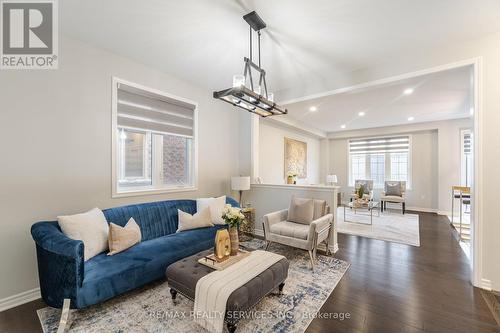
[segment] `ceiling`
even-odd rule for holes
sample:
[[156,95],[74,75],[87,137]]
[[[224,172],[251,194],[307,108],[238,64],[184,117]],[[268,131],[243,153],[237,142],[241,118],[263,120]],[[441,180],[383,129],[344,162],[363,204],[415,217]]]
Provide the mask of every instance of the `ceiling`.
[[215,1],[199,0],[60,0],[60,25],[62,33],[131,58],[211,90],[221,90],[232,84],[232,75],[243,71],[243,57],[248,55],[248,27],[241,16],[255,9],[268,25],[263,33],[262,50],[263,67],[267,70],[269,87],[279,98],[292,90],[297,98],[314,83],[319,92],[330,90],[335,80],[356,70],[369,68],[405,54],[469,40],[500,30],[500,1],[496,0],[356,0],[219,0]]
[[[473,104],[473,75],[472,65],[459,68],[435,73],[370,87],[313,99],[286,105],[289,112],[287,116],[304,125],[326,132],[334,132],[404,124],[470,117]],[[406,89],[412,89],[410,94],[404,94]],[[316,107],[317,111],[311,111],[311,107]]]

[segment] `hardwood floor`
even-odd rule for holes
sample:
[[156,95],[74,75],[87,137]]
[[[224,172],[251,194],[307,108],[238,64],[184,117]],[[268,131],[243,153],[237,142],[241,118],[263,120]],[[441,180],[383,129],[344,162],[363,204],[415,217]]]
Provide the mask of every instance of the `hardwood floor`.
[[[339,234],[340,251],[335,256],[351,263],[348,271],[322,308],[320,313],[331,316],[335,313],[348,313],[351,317],[343,320],[337,319],[314,319],[306,332],[311,333],[322,332],[459,332],[467,333],[478,332],[500,332],[500,331],[479,290],[471,286],[469,263],[452,234],[450,225],[445,222],[446,218],[432,214],[420,213],[420,227],[421,247],[415,247],[347,235]],[[42,301],[38,300],[0,313],[0,332],[41,332],[35,310],[44,306]]]
[[339,234],[339,250],[335,256],[351,263],[351,267],[322,308],[320,313],[350,313],[350,319],[315,319],[307,329],[307,333],[324,332],[469,332],[500,332],[500,331],[479,290],[470,284],[470,272],[469,263],[452,234],[451,229],[445,217],[427,213],[420,213],[420,229],[421,247],[415,247],[347,235]]

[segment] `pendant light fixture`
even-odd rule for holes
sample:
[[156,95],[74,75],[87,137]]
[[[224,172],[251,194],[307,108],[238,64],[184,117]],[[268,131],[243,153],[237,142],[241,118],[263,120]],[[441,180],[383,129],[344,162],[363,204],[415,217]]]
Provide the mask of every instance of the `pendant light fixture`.
[[[287,110],[274,102],[274,94],[268,93],[265,74],[265,70],[261,68],[261,54],[260,50],[261,32],[266,26],[264,22],[254,10],[252,12],[243,16],[243,19],[250,25],[250,47],[249,58],[244,57],[244,71],[243,75],[233,75],[233,87],[221,91],[217,91],[213,93],[214,98],[219,99],[250,112],[257,114],[262,117],[277,115],[288,114]],[[253,63],[252,39],[253,31],[257,32],[258,38],[258,64]],[[258,85],[254,85],[252,73],[252,68],[259,73],[259,78]],[[248,80],[249,86],[246,85]]]

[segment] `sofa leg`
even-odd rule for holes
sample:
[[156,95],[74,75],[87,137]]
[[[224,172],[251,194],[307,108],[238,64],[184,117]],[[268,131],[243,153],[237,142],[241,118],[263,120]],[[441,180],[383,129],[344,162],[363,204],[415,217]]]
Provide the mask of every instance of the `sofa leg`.
[[227,328],[229,332],[229,333],[233,333],[235,332],[237,327],[236,328],[236,324],[232,323],[227,323]]
[[280,283],[278,287],[280,295],[282,292],[283,294],[283,289],[285,285],[285,283],[283,282],[281,283]]
[[63,304],[61,316],[59,324],[57,331],[57,333],[64,333],[66,330],[66,326],[69,320],[70,308],[70,304],[71,300],[69,299],[64,299]]
[[380,203],[380,209],[382,213],[384,210],[384,203],[382,200]]
[[311,268],[314,272],[314,261],[313,252],[310,250],[308,250],[309,255],[311,263]]
[[172,288],[170,288],[170,295],[171,293],[172,300],[176,300],[177,292],[177,291]]

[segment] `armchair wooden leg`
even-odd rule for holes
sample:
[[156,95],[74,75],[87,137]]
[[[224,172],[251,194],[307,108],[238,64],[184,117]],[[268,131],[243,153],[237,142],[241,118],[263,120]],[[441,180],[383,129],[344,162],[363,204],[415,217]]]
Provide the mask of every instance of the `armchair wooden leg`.
[[266,241],[265,251],[267,251],[271,243],[270,241]]
[[404,216],[405,213],[405,202],[403,202],[402,205],[402,210]]
[[310,250],[308,250],[309,255],[311,263],[311,268],[314,272],[314,261],[313,252]]

